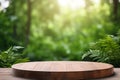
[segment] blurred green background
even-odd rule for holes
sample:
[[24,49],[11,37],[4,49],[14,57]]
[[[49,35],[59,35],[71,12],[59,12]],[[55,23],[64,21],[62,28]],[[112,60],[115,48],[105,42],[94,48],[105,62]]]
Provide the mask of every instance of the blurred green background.
[[[100,39],[104,39],[102,43],[102,40],[99,46],[107,44],[109,44],[109,39],[104,38],[109,35],[112,35],[112,38],[116,39],[117,36],[118,40],[119,40],[119,36],[118,37],[120,26],[120,4],[119,0],[11,0],[10,2],[10,6],[5,10],[0,12],[0,50],[3,51],[7,49],[12,46],[20,46],[24,47],[24,51],[23,52],[24,56],[29,58],[31,61],[35,61],[39,60],[41,61],[46,60],[44,61],[51,60],[85,60],[86,55],[85,57],[86,52],[90,50],[93,54],[99,53],[103,54],[101,52],[93,52],[89,49],[91,49],[91,44],[96,44],[94,43],[99,42]],[[100,61],[105,62],[106,58],[107,57],[111,56],[109,52],[110,51],[113,51],[111,54],[115,53],[119,53],[118,54],[113,54],[119,57],[116,55],[120,54],[119,49],[119,44],[120,46],[119,42],[120,41],[116,42],[114,40],[112,45],[108,45],[110,48],[107,48],[106,53],[103,53],[106,54],[108,50],[108,52],[107,56],[102,60],[94,59],[87,59],[87,60],[96,61]],[[99,50],[104,52],[106,51],[102,49],[102,50],[95,46],[95,50]],[[111,50],[113,45],[116,45],[118,45],[114,50]],[[113,52],[116,48],[118,52]],[[96,56],[94,57],[98,57],[100,56]],[[120,62],[115,62],[118,63]]]

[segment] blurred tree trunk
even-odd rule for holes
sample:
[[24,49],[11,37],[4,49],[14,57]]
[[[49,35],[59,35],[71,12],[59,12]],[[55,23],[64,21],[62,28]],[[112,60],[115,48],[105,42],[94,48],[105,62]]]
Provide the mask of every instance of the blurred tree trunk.
[[13,26],[13,36],[16,40],[17,38],[17,28],[15,24]]
[[113,17],[113,21],[115,26],[113,35],[116,35],[114,36],[119,35],[117,33],[120,28],[118,25],[119,25],[119,17],[118,13],[119,9],[118,11],[119,7],[119,0],[113,0],[113,12],[112,13]]
[[89,9],[91,5],[91,1],[89,0],[85,0],[86,5],[85,8],[88,13],[89,13]]
[[[13,37],[16,41],[17,37],[17,27],[15,21],[16,20],[12,19],[13,23]],[[13,18],[14,18],[15,14],[16,16],[16,8],[15,1],[12,1],[12,6],[13,4],[12,8],[13,10],[12,14]]]
[[27,0],[27,5],[28,9],[27,14],[27,19],[26,32],[26,38],[25,45],[27,46],[29,43],[30,30],[31,26],[31,0]]
[[90,21],[90,16],[91,12],[90,8],[92,4],[92,1],[90,0],[85,0],[86,5],[85,8],[87,16],[86,15],[87,19],[86,22],[88,19],[88,22],[90,22],[89,19]]
[[113,8],[114,20],[117,20],[118,14],[118,8],[119,0],[113,0]]

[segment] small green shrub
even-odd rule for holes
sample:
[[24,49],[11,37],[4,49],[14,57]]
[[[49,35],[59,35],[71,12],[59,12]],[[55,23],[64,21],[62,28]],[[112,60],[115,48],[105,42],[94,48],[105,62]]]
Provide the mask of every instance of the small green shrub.
[[120,36],[115,36],[117,37],[113,36],[108,36],[105,38],[100,40],[91,46],[91,49],[85,53],[82,57],[83,60],[92,61],[104,62],[112,64],[116,67],[120,66]]
[[6,68],[4,67],[10,67],[14,64],[22,62],[26,62],[30,60],[28,58],[24,58],[22,54],[21,55],[19,50],[20,50],[24,47],[17,46],[13,46],[15,47],[10,47],[8,50],[0,52],[0,67]]

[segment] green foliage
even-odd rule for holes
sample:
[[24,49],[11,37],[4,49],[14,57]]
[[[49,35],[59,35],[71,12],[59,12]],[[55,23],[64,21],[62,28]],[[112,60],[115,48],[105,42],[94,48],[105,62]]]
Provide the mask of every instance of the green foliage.
[[[83,55],[83,52],[89,48],[89,43],[97,40],[100,38],[104,37],[105,34],[111,34],[114,29],[114,27],[109,18],[110,14],[110,8],[108,4],[107,3],[103,3],[103,5],[100,5],[96,7],[95,5],[90,5],[87,9],[83,8],[82,8],[75,10],[68,9],[64,8],[64,9],[57,5],[55,0],[51,0],[47,2],[48,1],[42,0],[37,0],[33,1],[33,7],[37,7],[33,9],[32,20],[31,33],[30,38],[30,42],[26,50],[25,49],[26,56],[27,56],[32,60],[81,60],[81,56]],[[45,6],[48,5],[49,7],[49,8]],[[48,10],[49,12],[49,13],[47,12]],[[39,4],[40,6],[37,5]]]
[[[80,45],[79,47],[77,43],[80,42],[78,41],[79,42],[74,41],[73,42],[64,40],[64,39],[61,41],[62,40],[54,41],[50,38],[46,38],[42,39],[40,38],[41,41],[31,42],[30,44],[25,51],[26,54],[27,52],[26,56],[27,56],[32,60],[81,60],[81,52],[82,50]],[[35,46],[30,46],[33,45]]]
[[[9,47],[11,46],[18,45],[25,46],[24,54],[28,57],[29,57],[31,61],[42,60],[81,60],[82,56],[84,53],[89,47],[89,43],[92,42],[96,41],[101,38],[102,38],[107,34],[111,34],[109,35],[116,33],[117,30],[119,26],[118,22],[115,26],[113,21],[111,21],[111,11],[112,9],[110,5],[109,0],[100,0],[102,4],[95,5],[92,0],[85,0],[85,3],[87,3],[87,6],[73,10],[73,9],[61,7],[57,2],[57,0],[30,0],[31,2],[31,12],[30,35],[27,34],[28,24],[28,22],[30,18],[28,18],[28,0],[11,0],[9,8],[7,8],[5,12],[0,12],[0,50],[4,50]],[[93,51],[92,48],[89,53],[102,53],[101,50],[97,50]],[[28,37],[29,37],[29,41],[27,47],[25,42]],[[118,26],[117,28],[115,27]]]
[[120,56],[119,58],[120,54],[120,36],[119,35],[117,36],[108,36],[105,38],[100,40],[93,45],[92,46],[90,50],[83,55],[82,59],[85,60],[87,60],[90,61],[88,60],[93,61],[104,62],[112,64],[116,67],[119,67],[120,61]]
[[3,68],[8,67],[10,67],[14,64],[18,63],[25,62],[29,61],[28,58],[23,58],[23,55],[19,53],[18,54],[19,50],[20,50],[24,47],[17,46],[13,46],[15,47],[10,47],[8,50],[0,52],[0,67],[5,67]]
[[20,45],[23,46],[25,33],[24,30],[26,25],[23,24],[26,24],[26,15],[24,15],[26,11],[25,7],[26,1],[24,0],[20,0],[16,1],[14,0],[10,0],[10,5],[5,11],[1,11],[0,14],[0,38],[1,36],[0,41],[0,50],[6,50],[8,47],[16,45]]

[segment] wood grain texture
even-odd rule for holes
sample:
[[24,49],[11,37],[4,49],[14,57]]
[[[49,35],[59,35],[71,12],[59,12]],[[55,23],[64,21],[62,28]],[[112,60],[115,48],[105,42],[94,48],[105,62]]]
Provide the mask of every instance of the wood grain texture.
[[88,62],[72,61],[45,61],[41,62],[32,62],[22,63],[16,64],[12,66],[12,71],[14,76],[26,78],[32,79],[49,80],[71,80],[86,79],[90,79],[101,78],[109,76],[113,74],[114,73],[113,68],[113,66],[109,64],[103,63],[92,62]]
[[[12,69],[10,68],[0,68],[0,80],[35,80],[33,79],[29,79],[19,78],[12,75]],[[120,80],[120,68],[114,68],[114,70],[115,74],[109,77],[107,77],[99,79],[87,79],[90,80]]]

